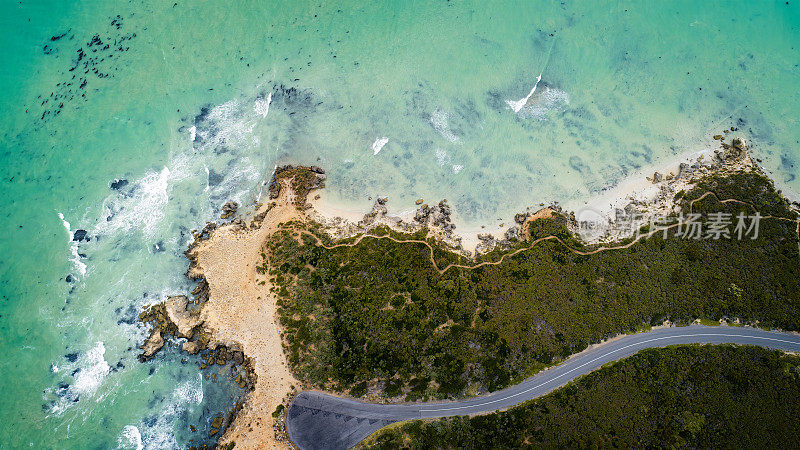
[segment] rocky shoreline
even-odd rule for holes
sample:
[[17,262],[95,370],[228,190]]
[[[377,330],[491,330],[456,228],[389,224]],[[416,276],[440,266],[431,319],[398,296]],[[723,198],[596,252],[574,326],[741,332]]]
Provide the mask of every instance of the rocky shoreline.
[[[285,432],[283,413],[300,385],[288,371],[282,349],[283,342],[274,315],[274,300],[271,296],[265,267],[228,259],[240,258],[244,261],[263,255],[263,242],[282,224],[292,220],[317,222],[336,240],[363,234],[379,226],[386,226],[397,232],[413,233],[425,230],[426,236],[437,240],[453,252],[472,259],[493,250],[510,248],[526,237],[526,226],[533,221],[556,213],[567,217],[570,229],[588,245],[624,240],[631,231],[626,221],[634,215],[646,221],[658,216],[675,215],[680,209],[680,192],[689,190],[704,175],[749,170],[761,171],[750,158],[745,140],[736,137],[729,145],[721,135],[721,147],[709,158],[700,157],[694,164],[681,163],[676,173],[655,173],[647,180],[658,187],[658,195],[646,201],[633,199],[623,208],[616,209],[613,217],[605,217],[601,232],[555,203],[533,212],[529,210],[515,215],[514,221],[499,238],[489,233],[478,233],[474,252],[465,248],[453,222],[451,208],[446,199],[430,205],[418,199],[416,209],[409,218],[390,215],[387,208],[388,198],[378,198],[369,212],[356,222],[323,215],[316,210],[309,196],[314,190],[323,188],[326,178],[324,169],[314,166],[283,166],[276,168],[268,187],[268,204],[256,204],[253,212],[242,214],[237,203],[225,203],[221,219],[231,219],[222,225],[210,221],[202,230],[193,232],[194,240],[185,252],[190,265],[185,276],[197,283],[191,299],[183,295],[169,297],[165,302],[150,306],[141,313],[139,321],[150,327],[150,335],[141,347],[140,362],[147,362],[170,340],[182,340],[181,349],[191,354],[201,353],[205,362],[200,368],[230,363],[243,369],[246,375],[237,377],[236,384],[249,391],[244,404],[237,405],[235,413],[217,428],[225,431],[220,443],[275,447],[291,445]],[[260,323],[273,323],[270,348],[265,346],[254,333]],[[238,314],[251,320],[250,327],[226,316],[231,308],[237,308]],[[265,427],[263,413],[271,408],[272,429],[268,434],[253,427]],[[238,285],[228,286],[232,266],[242,271]],[[224,260],[226,270],[214,271],[216,260],[205,256],[209,252]],[[270,385],[279,374],[282,381],[268,393],[261,385]],[[266,303],[267,308],[263,315],[250,314],[249,308],[258,308]],[[264,352],[281,352],[265,362]],[[226,245],[238,245],[240,241],[248,244],[228,250]]]

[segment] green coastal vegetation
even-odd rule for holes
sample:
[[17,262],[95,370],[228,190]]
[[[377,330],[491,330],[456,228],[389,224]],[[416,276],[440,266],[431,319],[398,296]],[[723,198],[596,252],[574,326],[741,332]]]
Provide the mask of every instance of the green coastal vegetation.
[[549,448],[583,448],[604,447],[627,448],[751,448],[765,445],[771,448],[794,448],[800,437],[800,356],[749,346],[688,345],[646,350],[589,374],[548,395],[501,412],[471,417],[463,416],[426,421],[418,420],[383,429],[360,445],[372,448],[519,448],[526,445]]
[[[426,230],[404,235],[381,227],[370,234],[425,242],[399,242],[371,237],[334,242],[319,225],[294,222],[268,240],[263,270],[268,269],[276,292],[288,360],[299,379],[321,389],[345,392],[358,398],[370,392],[410,401],[471,395],[503,388],[609,337],[671,320],[683,324],[698,318],[716,321],[723,318],[789,330],[800,330],[800,257],[798,253],[797,216],[765,176],[750,171],[709,176],[690,191],[680,194],[684,212],[701,212],[704,224],[713,212],[762,214],[757,238],[690,239],[676,236],[676,228],[656,233],[627,247],[582,256],[572,250],[591,251],[570,233],[564,215],[530,222],[526,239],[479,257],[477,261],[503,261],[474,268],[452,267],[440,274],[449,263],[475,264],[426,236]],[[556,235],[562,242],[546,239],[531,246],[533,239]],[[741,202],[719,202],[731,198]]]

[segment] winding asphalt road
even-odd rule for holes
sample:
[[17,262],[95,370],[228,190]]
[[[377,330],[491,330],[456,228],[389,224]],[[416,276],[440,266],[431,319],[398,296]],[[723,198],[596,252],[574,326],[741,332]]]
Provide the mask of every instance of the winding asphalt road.
[[604,364],[624,358],[646,348],[663,347],[670,345],[700,343],[754,345],[787,351],[800,352],[800,335],[780,332],[771,332],[753,328],[723,326],[713,327],[694,325],[687,327],[671,327],[625,336],[590,348],[569,358],[560,364],[537,374],[514,386],[482,396],[460,401],[431,403],[381,404],[364,403],[336,397],[316,391],[306,391],[297,395],[288,411],[286,425],[290,439],[303,450],[322,449],[343,449],[350,448],[375,431],[394,422],[414,419],[476,414],[505,409],[522,402],[542,396],[578,377],[599,368]]

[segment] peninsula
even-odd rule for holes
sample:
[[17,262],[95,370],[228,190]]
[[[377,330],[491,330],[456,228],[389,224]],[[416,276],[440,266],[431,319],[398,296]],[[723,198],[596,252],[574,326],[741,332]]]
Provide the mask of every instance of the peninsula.
[[[555,204],[518,214],[503,235],[457,235],[448,203],[421,204],[409,218],[389,215],[386,198],[379,198],[370,212],[356,222],[323,215],[316,190],[324,187],[325,171],[320,167],[284,166],[275,169],[267,200],[241,215],[234,204],[226,206],[223,224],[210,223],[196,234],[186,254],[190,262],[187,276],[198,283],[192,297],[176,296],[143,312],[140,319],[153,325],[140,358],[144,362],[163,346],[166,338],[179,341],[184,351],[204,354],[213,363],[234,362],[247,370],[237,382],[251,391],[239,409],[223,422],[221,444],[243,449],[287,446],[286,412],[297,392],[311,388],[373,402],[410,402],[467,398],[506,388],[593,345],[623,333],[700,320],[800,330],[800,223],[796,205],[783,198],[750,157],[744,140],[721,141],[721,149],[665,175],[656,174],[647,182],[657,186],[653,199],[632,202],[604,224],[603,232],[586,236],[584,222]],[[727,218],[758,215],[761,224],[757,238],[735,239],[730,230],[726,239],[687,239],[685,217],[692,215],[705,226],[721,214]]]

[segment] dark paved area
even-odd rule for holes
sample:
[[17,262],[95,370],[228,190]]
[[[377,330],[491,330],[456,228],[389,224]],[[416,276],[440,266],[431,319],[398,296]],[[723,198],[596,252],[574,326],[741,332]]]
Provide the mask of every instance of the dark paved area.
[[539,373],[514,386],[482,396],[461,401],[388,405],[364,403],[332,396],[319,392],[309,391],[298,394],[287,413],[287,430],[292,441],[302,449],[345,449],[353,446],[373,432],[389,424],[403,420],[463,415],[506,409],[514,405],[546,394],[575,378],[596,369],[609,362],[618,360],[646,348],[664,347],[669,345],[699,343],[755,345],[789,351],[800,352],[800,335],[788,333],[772,332],[746,327],[711,327],[694,325],[689,327],[671,327],[627,336],[596,346],[570,358],[559,365]]

